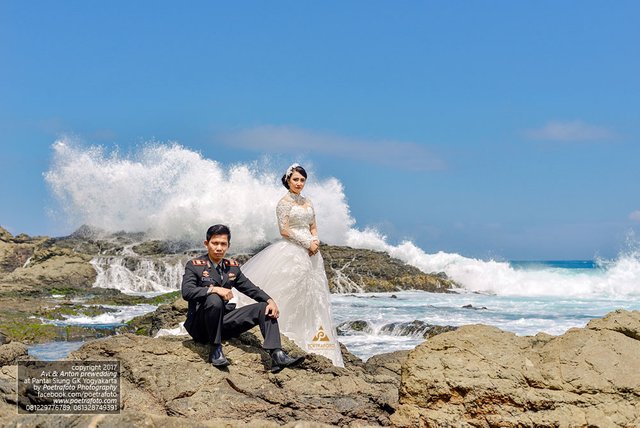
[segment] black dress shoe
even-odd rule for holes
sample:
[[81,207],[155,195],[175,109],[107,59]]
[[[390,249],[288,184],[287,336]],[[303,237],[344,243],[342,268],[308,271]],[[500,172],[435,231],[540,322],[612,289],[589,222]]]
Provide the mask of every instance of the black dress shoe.
[[213,345],[209,357],[209,361],[213,366],[218,367],[224,367],[229,365],[230,363],[223,353],[222,345]]
[[288,355],[281,349],[276,349],[271,352],[272,364],[271,372],[276,373],[287,367],[293,367],[298,365],[304,360],[305,356],[293,357]]

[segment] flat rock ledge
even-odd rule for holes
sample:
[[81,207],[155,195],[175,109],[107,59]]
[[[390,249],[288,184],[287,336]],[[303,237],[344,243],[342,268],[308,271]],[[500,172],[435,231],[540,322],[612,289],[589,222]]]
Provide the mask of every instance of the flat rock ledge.
[[[0,404],[0,414],[14,417],[0,417],[0,426],[71,426],[84,426],[98,421],[97,426],[149,425],[154,426],[273,426],[317,427],[326,426],[387,426],[397,405],[401,363],[406,357],[406,351],[391,354],[377,359],[375,364],[364,363],[344,349],[347,368],[335,368],[327,358],[309,354],[301,367],[282,371],[276,374],[271,373],[269,356],[261,347],[260,333],[253,330],[225,343],[225,352],[232,364],[224,371],[207,364],[208,346],[195,343],[186,336],[151,337],[125,334],[90,342],[70,355],[70,359],[90,360],[115,359],[121,361],[121,415],[104,415],[99,419],[90,415],[55,416],[15,415],[15,366],[5,366],[0,374],[0,390],[5,392],[4,403]],[[284,349],[293,354],[304,353],[285,337]]]
[[[267,427],[382,426],[413,427],[640,427],[640,311],[618,310],[581,328],[572,329],[560,336],[541,335],[521,337],[485,325],[470,325],[432,337],[411,351],[401,351],[372,357],[365,363],[343,349],[347,367],[335,369],[326,358],[309,355],[301,367],[270,374],[268,356],[260,347],[259,333],[253,330],[225,344],[226,353],[233,364],[226,370],[219,370],[206,363],[208,349],[184,336],[154,338],[128,334],[92,341],[70,355],[70,360],[118,359],[121,363],[122,412],[118,415],[16,415],[16,367],[12,361],[25,351],[13,342],[0,346],[0,355],[6,355],[0,373],[0,426],[64,427],[69,426]],[[303,352],[285,338],[285,349],[294,354]]]

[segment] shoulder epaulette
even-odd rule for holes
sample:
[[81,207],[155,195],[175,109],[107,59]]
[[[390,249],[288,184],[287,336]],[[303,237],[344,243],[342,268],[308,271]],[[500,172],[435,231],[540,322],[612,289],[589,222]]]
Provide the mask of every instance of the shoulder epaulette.
[[239,266],[239,264],[236,260],[230,259],[225,259],[225,264],[228,266],[235,266],[235,267]]
[[198,259],[192,259],[191,261],[194,266],[203,266],[207,265],[207,261],[206,260]]

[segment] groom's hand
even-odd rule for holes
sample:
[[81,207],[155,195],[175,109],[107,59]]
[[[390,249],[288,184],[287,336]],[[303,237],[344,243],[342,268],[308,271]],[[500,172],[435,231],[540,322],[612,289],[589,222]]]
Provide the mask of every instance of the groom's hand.
[[221,297],[223,301],[228,301],[232,299],[234,297],[232,292],[231,289],[223,288],[225,287],[210,286],[210,289],[209,294],[213,293],[217,294]]
[[278,319],[279,315],[279,310],[274,300],[270,298],[267,302],[266,310],[265,314],[270,317]]

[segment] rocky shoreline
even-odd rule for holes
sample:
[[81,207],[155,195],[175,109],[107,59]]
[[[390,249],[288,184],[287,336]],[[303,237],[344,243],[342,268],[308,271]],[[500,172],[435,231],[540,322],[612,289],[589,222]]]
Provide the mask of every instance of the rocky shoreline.
[[[115,333],[115,331],[85,327],[69,326],[61,328],[42,320],[59,320],[71,315],[95,316],[110,309],[104,305],[123,305],[171,303],[177,296],[169,292],[154,298],[129,295],[113,289],[94,286],[101,270],[107,270],[113,265],[130,274],[134,280],[152,282],[157,276],[165,281],[167,290],[177,290],[184,263],[196,254],[201,254],[203,250],[193,250],[190,243],[152,240],[146,240],[143,234],[107,234],[84,226],[70,236],[59,238],[33,237],[23,234],[14,236],[0,226],[0,305],[8,310],[0,312],[0,333],[14,340],[30,343],[36,343],[54,340],[81,340]],[[324,245],[321,249],[330,286],[333,292],[388,291],[415,289],[433,292],[446,292],[457,286],[442,274],[428,274],[380,252]],[[151,268],[158,274],[150,280],[142,276]],[[237,259],[241,262],[249,258],[249,254],[237,254]],[[125,331],[136,332],[135,328],[124,327]],[[170,276],[170,268],[176,272]]]
[[[159,266],[189,258],[194,253],[182,243],[151,241],[129,234],[101,236],[87,227],[66,238],[13,236],[0,227],[0,387],[0,426],[142,426],[263,427],[386,426],[409,427],[587,427],[640,426],[640,311],[617,311],[557,337],[543,334],[521,337],[486,325],[432,326],[421,322],[391,323],[384,329],[426,339],[413,350],[377,355],[364,362],[342,347],[346,368],[334,368],[326,358],[309,354],[301,367],[272,374],[256,328],[224,344],[232,365],[226,370],[218,370],[206,362],[208,349],[185,336],[154,337],[160,329],[176,327],[184,318],[186,304],[175,291],[151,299],[93,286],[98,276],[95,258],[114,259],[133,270],[142,261]],[[87,360],[116,359],[121,363],[121,413],[116,415],[17,415],[17,360],[29,358],[26,344],[73,338],[93,339],[69,355],[68,359]],[[379,252],[327,246],[321,247],[333,291],[392,291],[411,288],[445,293],[456,286],[444,276],[425,274]],[[142,303],[158,305],[157,309],[109,332],[83,327],[57,327],[44,321],[80,314],[89,316],[109,312],[108,304],[133,305]],[[355,320],[337,326],[342,335],[370,329],[367,320]],[[304,352],[284,337],[285,350],[296,355]]]
[[[227,370],[220,370],[207,363],[208,346],[194,343],[188,336],[151,337],[127,334],[91,341],[70,355],[69,359],[90,360],[118,359],[121,365],[121,412],[117,415],[16,415],[17,359],[26,357],[26,346],[12,342],[0,346],[0,425],[5,426],[140,426],[313,427],[330,426],[461,427],[636,427],[640,422],[640,311],[619,310],[592,321],[584,328],[574,328],[560,336],[541,335],[521,337],[485,325],[471,325],[433,336],[411,351],[401,351],[375,356],[363,362],[343,348],[346,368],[336,368],[324,357],[309,354],[301,367],[274,374],[269,371],[269,358],[260,346],[260,334],[255,329],[225,343],[225,348],[232,363]],[[284,337],[285,350],[294,354],[304,353]]]

